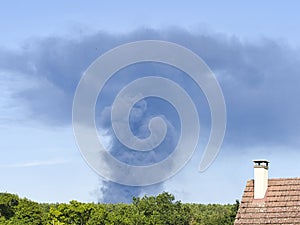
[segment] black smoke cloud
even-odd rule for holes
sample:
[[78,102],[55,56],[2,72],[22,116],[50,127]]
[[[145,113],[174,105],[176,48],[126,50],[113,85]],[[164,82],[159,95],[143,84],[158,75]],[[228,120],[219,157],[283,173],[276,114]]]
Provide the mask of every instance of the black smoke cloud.
[[[163,111],[170,111],[166,107],[161,110],[157,108],[157,104],[151,104],[156,106],[155,108],[151,108],[146,100],[143,100],[134,105],[131,111],[132,112],[129,119],[129,123],[134,134],[140,138],[146,138],[149,134],[148,125],[150,119],[154,116],[162,116],[167,126],[167,133],[165,138],[159,146],[149,152],[143,152],[131,150],[132,149],[126,147],[118,140],[112,127],[110,115],[111,107],[105,107],[103,111],[100,108],[101,113],[98,120],[99,125],[99,131],[103,133],[111,139],[110,143],[109,152],[117,159],[130,165],[144,166],[153,164],[161,161],[171,154],[176,145],[179,135],[178,130],[172,124],[164,115],[169,113]],[[119,184],[109,181],[103,181],[100,190],[102,194],[98,201],[109,203],[124,202],[128,203],[132,201],[132,197],[140,195],[142,193],[156,193],[164,188],[162,183],[146,186],[131,186],[131,187]],[[111,171],[112,174],[115,171]]]
[[[299,103],[300,91],[299,87],[300,79],[300,56],[296,49],[292,49],[285,43],[267,39],[261,39],[254,42],[241,41],[238,37],[215,33],[207,33],[203,34],[188,32],[182,29],[173,28],[165,30],[140,29],[126,34],[109,34],[105,32],[100,32],[90,35],[67,39],[59,37],[51,37],[40,39],[34,39],[26,43],[17,50],[8,50],[3,48],[0,52],[0,71],[13,74],[21,74],[25,79],[34,80],[39,84],[15,93],[14,97],[16,104],[21,101],[28,108],[33,118],[50,125],[61,126],[70,125],[71,119],[72,102],[76,87],[82,74],[93,61],[106,51],[118,45],[132,41],[151,39],[171,41],[187,47],[199,55],[208,65],[216,75],[222,88],[226,102],[228,120],[224,145],[247,146],[258,146],[267,144],[276,145],[299,145],[300,123],[300,107]],[[122,200],[127,201],[133,195],[137,195],[146,190],[140,187],[128,187],[105,181],[102,188],[103,200],[107,202],[114,202],[117,198],[112,196],[127,196]],[[118,146],[118,142],[114,138],[111,143],[114,147]],[[129,155],[124,155],[120,157],[128,160]],[[162,189],[162,183],[155,188]],[[112,132],[108,130],[108,135]]]

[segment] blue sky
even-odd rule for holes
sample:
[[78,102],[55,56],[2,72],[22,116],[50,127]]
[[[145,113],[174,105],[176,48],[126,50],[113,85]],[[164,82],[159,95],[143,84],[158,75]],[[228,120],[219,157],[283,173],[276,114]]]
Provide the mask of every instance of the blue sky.
[[[271,162],[270,177],[299,177],[300,171],[299,161],[300,109],[299,105],[300,57],[299,3],[295,1],[284,2],[260,1],[243,2],[231,1],[222,4],[216,1],[192,1],[182,2],[176,1],[152,2],[130,1],[122,2],[112,1],[105,3],[97,1],[53,1],[43,2],[30,0],[25,2],[7,1],[1,3],[0,14],[0,26],[1,30],[0,43],[0,153],[0,191],[12,192],[40,202],[64,202],[74,199],[82,201],[98,201],[104,194],[118,196],[128,192],[124,187],[108,184],[97,176],[87,165],[77,149],[70,122],[72,101],[75,89],[82,74],[93,60],[111,48],[130,41],[148,39],[155,39],[172,41],[189,48],[205,60],[217,77],[223,90],[228,112],[227,132],[221,152],[211,167],[205,173],[198,173],[197,168],[207,133],[201,141],[199,149],[192,159],[180,173],[164,183],[154,187],[129,190],[137,194],[155,194],[163,190],[169,191],[182,201],[193,202],[233,202],[241,197],[246,180],[252,178],[252,158],[268,158]],[[118,90],[123,80],[116,84]]]

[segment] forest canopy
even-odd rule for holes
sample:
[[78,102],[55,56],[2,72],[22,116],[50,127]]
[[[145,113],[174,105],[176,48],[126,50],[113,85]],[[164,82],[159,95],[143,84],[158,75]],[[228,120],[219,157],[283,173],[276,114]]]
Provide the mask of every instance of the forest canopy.
[[25,198],[21,198],[15,194],[5,193],[0,193],[0,225],[23,225],[27,224],[34,225],[64,225],[68,224],[81,225],[85,225],[120,224],[124,225],[128,224],[145,225],[161,225],[165,224],[186,225],[225,225],[233,224],[239,203],[222,205],[218,204],[197,204],[183,203],[179,201],[175,201],[175,197],[171,193],[164,192],[156,196],[134,197],[131,204],[125,204],[121,203],[117,204],[87,203],[83,203],[73,200],[68,203],[57,203],[53,204],[47,203],[38,203]]

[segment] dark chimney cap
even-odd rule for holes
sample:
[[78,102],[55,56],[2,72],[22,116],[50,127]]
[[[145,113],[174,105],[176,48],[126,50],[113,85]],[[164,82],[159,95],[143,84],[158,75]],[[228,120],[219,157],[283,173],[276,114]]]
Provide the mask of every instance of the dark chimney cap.
[[262,159],[260,160],[253,160],[254,164],[255,164],[254,167],[265,167],[267,169],[270,162],[268,160]]

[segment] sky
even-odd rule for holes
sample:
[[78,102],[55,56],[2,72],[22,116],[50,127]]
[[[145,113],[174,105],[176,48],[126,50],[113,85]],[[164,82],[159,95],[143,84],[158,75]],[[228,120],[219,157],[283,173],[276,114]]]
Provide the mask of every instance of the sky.
[[[284,2],[264,1],[226,1],[226,4],[219,1],[148,1],[106,1],[37,1],[30,0],[22,2],[2,0],[0,11],[0,152],[0,191],[13,193],[40,202],[67,202],[73,199],[81,201],[128,202],[132,195],[157,194],[166,190],[183,202],[214,203],[232,203],[241,198],[246,181],[253,178],[253,159],[266,158],[270,161],[270,177],[300,177],[299,159],[300,111],[299,101],[300,95],[300,56],[299,3],[295,1]],[[133,41],[150,39],[169,41],[182,45],[199,55],[216,75],[224,94],[227,112],[227,129],[221,150],[214,162],[206,171],[199,173],[198,166],[204,147],[208,139],[210,124],[209,112],[203,93],[195,88],[185,75],[170,68],[165,68],[160,65],[140,65],[121,72],[110,80],[97,107],[99,130],[106,130],[105,137],[111,142],[111,153],[117,155],[123,160],[135,164],[139,163],[139,159],[119,152],[120,146],[115,137],[108,121],[109,106],[117,92],[128,82],[139,77],[145,70],[155,75],[172,73],[177,75],[174,79],[188,90],[197,107],[202,127],[199,146],[192,158],[180,172],[165,182],[146,187],[127,187],[104,180],[91,169],[80,154],[72,130],[72,104],[76,87],[84,72],[95,59],[116,46]],[[163,148],[173,146],[179,129],[177,116],[173,108],[159,101],[148,99],[135,106],[131,122],[137,135],[145,136],[148,131],[143,129],[150,115],[162,113],[168,122],[169,132]],[[154,160],[158,160],[169,152],[155,155]]]

